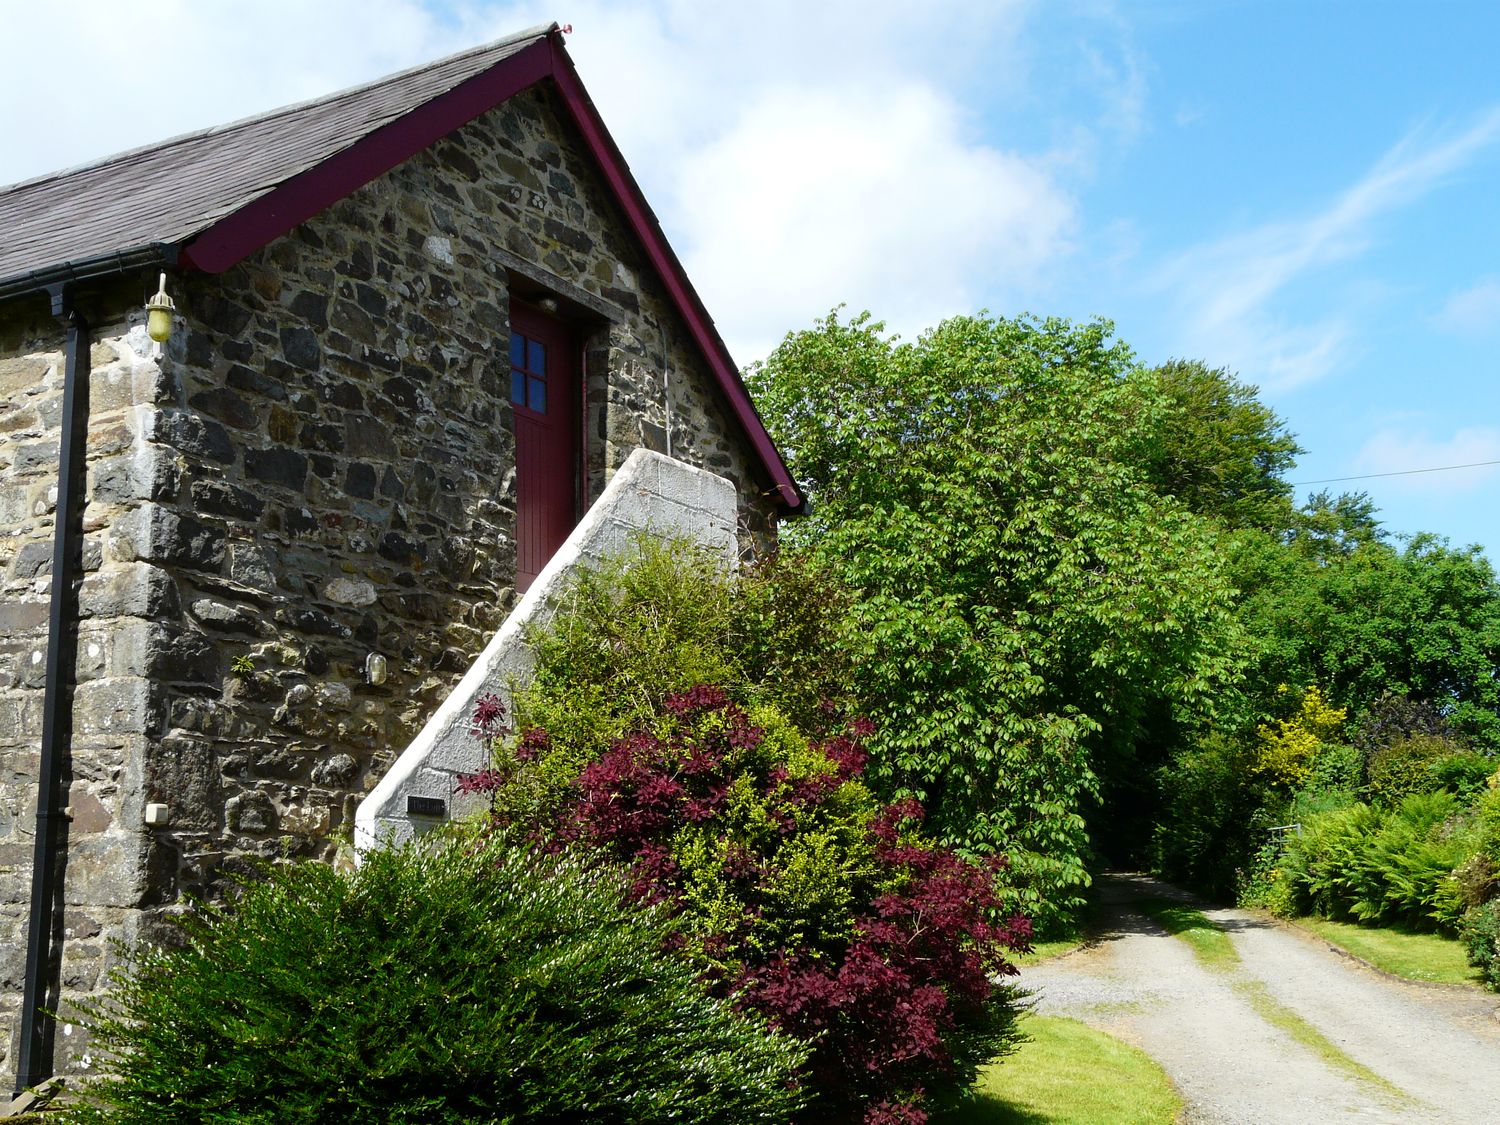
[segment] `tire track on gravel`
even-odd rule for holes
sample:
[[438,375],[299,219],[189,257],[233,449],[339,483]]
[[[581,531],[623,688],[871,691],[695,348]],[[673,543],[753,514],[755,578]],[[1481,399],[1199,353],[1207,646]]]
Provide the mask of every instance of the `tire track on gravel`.
[[[1165,1068],[1188,1103],[1182,1120],[1189,1123],[1422,1122],[1476,1123],[1500,1120],[1500,998],[1477,990],[1437,988],[1394,981],[1335,954],[1314,937],[1243,911],[1202,907],[1176,888],[1140,875],[1114,875],[1100,879],[1103,923],[1100,940],[1086,948],[1023,972],[1021,983],[1036,992],[1038,1012],[1073,1017],[1141,1047]],[[1132,905],[1147,898],[1169,898],[1195,905],[1227,931],[1241,962],[1224,972],[1205,967],[1185,942],[1172,937]],[[1246,993],[1256,989],[1303,1019],[1348,1057],[1378,1075],[1389,1087],[1349,1074],[1262,1017]]]

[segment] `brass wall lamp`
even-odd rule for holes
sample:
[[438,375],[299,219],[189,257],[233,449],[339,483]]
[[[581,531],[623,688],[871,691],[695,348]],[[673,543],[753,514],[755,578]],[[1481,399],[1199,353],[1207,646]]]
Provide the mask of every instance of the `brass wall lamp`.
[[175,302],[167,293],[165,287],[166,275],[164,271],[160,276],[159,289],[146,305],[148,315],[147,324],[147,333],[151,340],[159,344],[164,343],[169,339],[172,331],[175,309]]

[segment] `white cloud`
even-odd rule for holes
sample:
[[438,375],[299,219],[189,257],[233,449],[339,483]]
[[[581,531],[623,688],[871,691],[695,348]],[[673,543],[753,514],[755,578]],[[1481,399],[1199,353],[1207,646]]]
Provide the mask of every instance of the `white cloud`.
[[[1393,473],[1399,475],[1380,478],[1379,485],[1382,492],[1438,499],[1471,492],[1500,480],[1500,465],[1458,469],[1445,468],[1500,460],[1500,427],[1463,427],[1447,438],[1434,438],[1428,433],[1395,428],[1382,430],[1368,439],[1354,459],[1354,472],[1362,474]],[[1431,472],[1410,472],[1430,469],[1443,470]]]
[[1480,280],[1467,289],[1454,293],[1432,320],[1441,329],[1458,335],[1485,336],[1500,332],[1500,277],[1491,276]]
[[730,344],[741,361],[762,356],[788,328],[804,326],[839,302],[874,311],[907,335],[953,312],[974,308],[981,295],[1032,280],[1063,249],[1073,216],[1072,206],[1044,171],[1021,157],[964,141],[958,110],[928,88],[912,86],[833,91],[789,87],[767,92],[745,110],[733,129],[682,162],[674,212],[688,251],[688,266],[711,308],[735,310]]
[[1500,140],[1500,109],[1496,107],[1457,137],[1435,143],[1410,134],[1383,156],[1368,173],[1315,214],[1303,220],[1271,222],[1189,250],[1164,268],[1155,280],[1158,289],[1176,298],[1184,354],[1204,354],[1235,367],[1245,378],[1273,390],[1283,390],[1323,377],[1336,367],[1353,332],[1353,310],[1337,308],[1329,299],[1321,316],[1282,312],[1277,303],[1294,284],[1312,279],[1335,264],[1358,258],[1372,245],[1376,223],[1387,214],[1431,192],[1484,149]]
[[1131,43],[1128,26],[1119,18],[1109,20],[1115,33],[1111,40],[1080,43],[1077,48],[1083,64],[1100,98],[1101,111],[1100,126],[1125,143],[1133,142],[1146,127],[1149,92],[1144,59]]

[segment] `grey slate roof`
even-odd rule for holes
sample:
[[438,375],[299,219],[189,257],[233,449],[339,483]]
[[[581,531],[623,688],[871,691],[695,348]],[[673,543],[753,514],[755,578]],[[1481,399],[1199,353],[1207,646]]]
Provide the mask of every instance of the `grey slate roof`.
[[547,36],[553,25],[532,28],[519,34],[332,95],[115,155],[99,162],[51,174],[0,189],[0,294],[23,279],[67,264],[134,252],[156,244],[178,244],[378,129]]

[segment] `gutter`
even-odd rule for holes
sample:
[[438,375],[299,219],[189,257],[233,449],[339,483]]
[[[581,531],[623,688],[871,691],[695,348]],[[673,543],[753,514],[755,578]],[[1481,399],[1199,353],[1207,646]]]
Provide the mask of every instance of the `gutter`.
[[173,243],[155,242],[146,245],[89,258],[66,262],[0,280],[0,301],[23,294],[44,291],[52,292],[55,316],[58,288],[148,268],[163,268],[172,269],[176,267],[180,246]]
[[72,732],[72,705],[77,643],[78,583],[82,570],[82,514],[84,503],[91,344],[88,323],[75,307],[70,283],[49,285],[53,314],[66,327],[66,353],[46,670],[30,912],[15,1094],[52,1076],[55,1020],[48,1012],[48,993],[57,981],[54,940],[61,928],[59,850],[68,817],[65,796],[59,791],[66,776]]

